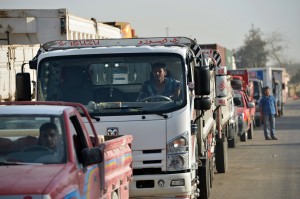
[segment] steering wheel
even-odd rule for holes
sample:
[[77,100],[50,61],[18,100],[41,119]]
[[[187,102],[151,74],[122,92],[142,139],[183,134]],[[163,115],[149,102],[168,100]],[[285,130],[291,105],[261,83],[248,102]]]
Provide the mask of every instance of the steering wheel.
[[55,152],[51,149],[47,147],[39,145],[33,145],[35,146],[30,146],[23,149],[22,152],[35,151],[47,151],[52,153]]
[[145,102],[149,100],[152,101],[150,100],[157,99],[162,99],[159,101],[168,101],[172,102],[173,100],[171,98],[161,95],[153,95],[155,96],[150,96],[140,100],[141,102]]

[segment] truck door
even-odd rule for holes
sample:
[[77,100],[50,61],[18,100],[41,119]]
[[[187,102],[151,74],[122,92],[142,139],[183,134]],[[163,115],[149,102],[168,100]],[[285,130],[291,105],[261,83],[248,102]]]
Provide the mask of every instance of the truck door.
[[99,168],[97,164],[87,166],[82,164],[82,157],[81,153],[82,149],[86,148],[88,147],[87,143],[86,138],[79,122],[77,116],[72,116],[68,119],[70,119],[70,123],[69,123],[72,139],[72,144],[75,154],[74,153],[75,158],[77,174],[79,193],[79,197],[82,198],[99,198],[100,196],[100,183]]

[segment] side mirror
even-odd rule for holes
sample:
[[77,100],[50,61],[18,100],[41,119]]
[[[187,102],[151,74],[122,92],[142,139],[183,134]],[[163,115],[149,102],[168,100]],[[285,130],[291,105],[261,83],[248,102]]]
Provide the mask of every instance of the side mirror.
[[30,74],[28,73],[17,73],[16,76],[16,95],[15,100],[18,101],[31,101],[31,89]]
[[234,105],[237,106],[241,105],[242,103],[240,98],[236,97],[234,97],[233,102],[234,100]]
[[284,91],[285,87],[285,83],[282,83],[282,88]]
[[89,165],[94,164],[101,163],[103,160],[102,150],[98,147],[94,147],[92,148],[86,148],[81,151],[82,159],[83,162],[81,162],[85,165]]
[[248,102],[248,107],[250,108],[254,108],[255,107],[255,103],[253,102]]
[[211,91],[210,80],[210,71],[209,66],[202,66],[200,67],[195,67],[194,73],[195,81],[195,94],[198,95],[202,96],[203,95],[209,95]]
[[204,111],[209,110],[211,109],[211,105],[212,103],[210,98],[208,97],[204,97],[202,98],[195,98],[194,101],[194,107],[196,110],[200,110]]

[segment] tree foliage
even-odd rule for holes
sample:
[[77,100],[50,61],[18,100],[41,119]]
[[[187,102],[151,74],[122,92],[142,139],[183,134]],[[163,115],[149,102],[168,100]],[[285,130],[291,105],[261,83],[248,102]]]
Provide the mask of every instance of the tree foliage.
[[259,28],[255,29],[252,25],[252,27],[249,31],[249,32],[244,41],[244,45],[240,48],[238,50],[235,55],[237,62],[237,66],[240,68],[248,68],[265,67],[268,60],[267,58],[268,54],[268,50],[267,52],[266,47],[267,42],[262,39],[262,34]]

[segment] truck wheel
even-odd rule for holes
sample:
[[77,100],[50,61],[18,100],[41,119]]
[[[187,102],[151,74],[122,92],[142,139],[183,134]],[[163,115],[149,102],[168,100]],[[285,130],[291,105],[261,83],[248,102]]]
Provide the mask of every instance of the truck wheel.
[[214,159],[213,161],[214,157],[211,161],[210,159],[210,188],[214,187],[213,186],[214,172],[215,165],[214,164]]
[[225,173],[227,169],[227,138],[225,138],[224,141],[217,141],[216,146],[216,169],[218,172],[219,173]]
[[248,134],[248,139],[253,139],[253,121],[251,121],[250,127],[247,134]]
[[233,137],[232,139],[228,139],[228,147],[230,148],[234,148],[236,145],[236,139],[237,131],[237,127],[234,125],[232,129],[230,129],[230,131],[234,132],[230,134],[234,136]]
[[198,167],[198,174],[200,182],[199,186],[200,190],[200,199],[208,199],[210,195],[210,188],[211,184],[210,179],[211,181],[210,171],[210,167],[209,160],[202,160],[202,166]]
[[244,132],[244,133],[240,135],[240,139],[242,142],[246,142],[247,140],[248,135],[247,137],[247,131]]
[[111,199],[119,199],[119,197],[116,191],[114,191],[111,196]]

